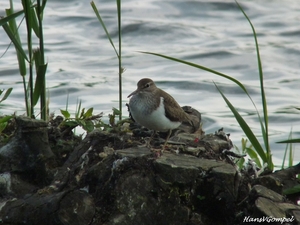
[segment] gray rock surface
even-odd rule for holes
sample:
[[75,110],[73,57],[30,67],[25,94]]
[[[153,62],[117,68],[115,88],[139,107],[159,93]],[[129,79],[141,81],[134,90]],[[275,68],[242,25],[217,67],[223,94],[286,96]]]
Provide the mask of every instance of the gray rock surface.
[[[136,146],[141,140],[126,134],[121,135],[98,130],[91,132],[78,144],[72,144],[73,148],[71,152],[60,150],[56,142],[55,155],[48,154],[55,143],[48,143],[44,133],[38,141],[41,144],[35,145],[29,134],[36,134],[41,130],[45,129],[45,124],[41,123],[40,128],[30,125],[36,122],[29,120],[29,124],[25,121],[18,123],[18,132],[7,144],[2,147],[2,158],[15,152],[14,143],[25,143],[18,147],[18,151],[32,152],[48,156],[39,160],[38,156],[26,163],[15,166],[16,160],[5,162],[0,158],[1,171],[0,178],[0,222],[4,224],[21,224],[25,222],[32,225],[49,224],[96,225],[100,224],[105,225],[208,225],[213,224],[222,225],[243,224],[245,220],[252,221],[266,217],[294,219],[285,224],[300,224],[300,207],[291,201],[288,197],[283,195],[283,191],[297,182],[295,175],[300,173],[300,164],[290,168],[256,178],[251,175],[238,170],[229,155],[224,154],[224,150],[228,151],[233,146],[227,135],[221,130],[213,134],[198,136],[179,134],[169,145],[169,151],[165,151],[161,156],[159,150]],[[61,130],[56,130],[54,135],[59,135]],[[32,171],[36,173],[34,177],[27,171]],[[53,156],[55,163],[48,163]],[[16,188],[20,183],[23,188]],[[23,122],[28,125],[23,128]],[[188,151],[192,149],[198,151]]]

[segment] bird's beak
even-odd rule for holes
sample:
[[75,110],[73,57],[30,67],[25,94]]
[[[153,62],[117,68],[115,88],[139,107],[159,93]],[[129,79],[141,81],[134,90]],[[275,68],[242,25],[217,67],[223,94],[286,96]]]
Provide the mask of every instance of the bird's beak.
[[131,97],[133,95],[137,94],[137,93],[139,90],[138,89],[136,90],[129,95],[128,96],[127,98]]

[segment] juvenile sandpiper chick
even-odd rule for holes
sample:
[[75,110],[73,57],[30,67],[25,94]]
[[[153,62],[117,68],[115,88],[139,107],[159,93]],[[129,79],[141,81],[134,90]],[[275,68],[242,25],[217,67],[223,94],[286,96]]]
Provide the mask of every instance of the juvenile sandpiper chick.
[[163,151],[172,131],[172,130],[178,128],[182,122],[187,122],[191,123],[189,115],[185,113],[183,109],[179,105],[173,97],[164,91],[158,88],[152,80],[148,78],[142,78],[137,84],[137,89],[127,97],[131,97],[129,104],[129,109],[132,116],[135,121],[141,125],[151,130],[156,131],[160,131],[164,132],[169,131],[169,133],[163,146]]

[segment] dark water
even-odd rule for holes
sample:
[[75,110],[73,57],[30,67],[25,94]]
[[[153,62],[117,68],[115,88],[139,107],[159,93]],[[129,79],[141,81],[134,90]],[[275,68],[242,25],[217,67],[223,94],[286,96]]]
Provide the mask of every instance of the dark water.
[[[208,133],[213,132],[222,127],[230,134],[235,145],[240,146],[240,139],[245,136],[212,82],[216,82],[232,103],[245,118],[259,138],[260,134],[260,125],[253,105],[241,89],[230,81],[210,73],[153,56],[140,53],[139,51],[149,51],[163,54],[200,64],[236,78],[246,86],[259,111],[262,111],[261,103],[256,54],[254,40],[250,25],[236,5],[234,1],[187,1],[183,0],[161,1],[150,0],[144,1],[129,0],[122,2],[123,66],[127,69],[123,75],[123,97],[124,105],[129,100],[125,97],[136,88],[136,82],[143,77],[149,77],[156,81],[158,86],[173,95],[181,105],[191,105],[202,113],[204,130]],[[57,1],[52,0],[47,3],[44,24],[45,32],[46,58],[48,62],[47,82],[50,99],[50,111],[59,114],[59,108],[65,108],[69,94],[69,110],[74,111],[79,98],[85,108],[94,107],[95,112],[111,113],[111,107],[118,107],[118,64],[116,56],[90,5],[90,1]],[[273,1],[239,1],[255,27],[257,33],[264,74],[264,82],[268,105],[270,139],[273,153],[278,163],[282,159],[285,145],[274,144],[279,140],[286,139],[291,129],[295,138],[300,136],[300,114],[294,107],[299,107],[300,61],[300,2],[291,0],[283,1],[275,0]],[[21,78],[18,74],[16,56],[12,45],[0,60],[0,89],[14,88],[12,95],[1,106],[1,114],[16,112],[20,114],[24,114],[23,92]],[[118,47],[116,7],[115,1],[97,1],[95,2],[115,42]],[[10,43],[4,31],[0,31],[0,50],[2,55]],[[8,1],[0,0],[0,14],[4,16],[4,9],[8,7]],[[295,145],[295,163],[300,160],[299,146]],[[25,23],[23,23],[19,31],[25,35]],[[125,106],[122,113],[127,117],[127,111]],[[15,10],[20,9],[21,5],[15,4]]]

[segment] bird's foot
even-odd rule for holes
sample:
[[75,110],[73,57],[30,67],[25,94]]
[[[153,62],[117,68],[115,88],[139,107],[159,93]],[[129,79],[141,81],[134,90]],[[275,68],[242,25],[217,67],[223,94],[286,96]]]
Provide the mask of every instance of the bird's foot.
[[151,152],[153,152],[156,157],[157,158],[161,157],[161,156],[163,153],[161,148],[151,148]]

